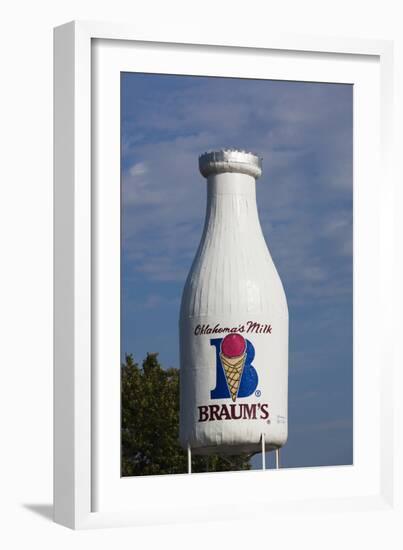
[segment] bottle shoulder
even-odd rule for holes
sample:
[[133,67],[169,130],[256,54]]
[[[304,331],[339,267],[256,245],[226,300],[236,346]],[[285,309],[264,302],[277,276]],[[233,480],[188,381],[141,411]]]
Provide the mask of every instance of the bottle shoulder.
[[281,315],[287,315],[287,305],[284,290],[261,229],[255,195],[255,184],[247,176],[245,181],[239,174],[237,178],[222,178],[216,185],[217,189],[211,190],[208,198],[204,230],[199,247],[188,276],[182,296],[181,317],[186,317],[221,314],[229,315],[235,312],[250,312],[266,314],[274,309]]
[[181,317],[196,317],[214,315],[232,315],[237,312],[242,313],[269,314],[274,311],[284,317],[288,317],[288,311],[286,297],[281,280],[263,236],[256,236],[253,242],[242,243],[238,240],[231,240],[231,235],[208,246],[201,244],[188,276],[182,295],[181,312]]

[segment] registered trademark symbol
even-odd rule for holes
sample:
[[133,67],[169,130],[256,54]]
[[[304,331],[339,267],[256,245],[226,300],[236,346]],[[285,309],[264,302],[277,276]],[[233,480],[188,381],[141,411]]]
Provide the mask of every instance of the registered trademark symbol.
[[255,396],[258,397],[262,396],[261,395],[261,391],[260,390],[256,390],[255,392]]

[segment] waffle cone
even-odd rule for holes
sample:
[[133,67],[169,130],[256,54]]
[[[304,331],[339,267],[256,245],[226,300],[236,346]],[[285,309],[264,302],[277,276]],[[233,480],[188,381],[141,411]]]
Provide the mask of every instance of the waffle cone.
[[221,353],[220,355],[222,364],[225,374],[227,382],[228,388],[229,388],[232,400],[235,401],[238,393],[241,378],[244,366],[246,355],[246,353],[240,356],[234,357],[227,357]]

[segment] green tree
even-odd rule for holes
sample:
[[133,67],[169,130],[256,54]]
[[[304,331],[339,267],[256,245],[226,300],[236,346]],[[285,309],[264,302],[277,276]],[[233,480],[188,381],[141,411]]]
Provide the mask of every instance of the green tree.
[[[159,363],[157,353],[149,353],[140,368],[131,355],[126,355],[126,359],[121,368],[121,438],[122,476],[174,474],[187,472],[187,454],[182,448],[179,443],[179,369],[172,368],[164,370]],[[249,461],[251,455],[243,455],[227,457],[211,454],[210,457],[192,456],[192,472],[247,470],[251,467]]]

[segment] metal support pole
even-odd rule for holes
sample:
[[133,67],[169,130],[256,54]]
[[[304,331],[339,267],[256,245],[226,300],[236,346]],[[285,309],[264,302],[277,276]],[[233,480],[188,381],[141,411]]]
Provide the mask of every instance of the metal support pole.
[[262,433],[262,470],[265,470],[266,468],[266,463],[265,446],[265,435],[266,434]]
[[191,474],[192,472],[192,465],[191,452],[191,448],[189,444],[188,445],[188,474]]
[[280,450],[278,447],[275,451],[275,467],[276,469],[280,469]]

